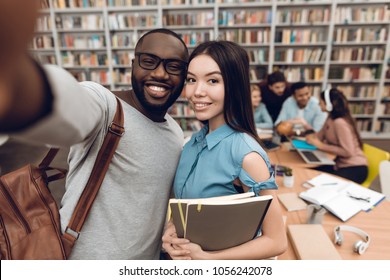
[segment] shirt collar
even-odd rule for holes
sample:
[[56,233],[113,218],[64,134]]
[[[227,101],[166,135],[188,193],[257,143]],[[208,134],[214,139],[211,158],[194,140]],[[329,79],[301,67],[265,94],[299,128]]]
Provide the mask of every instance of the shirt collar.
[[[312,100],[313,100],[311,96],[308,102],[304,108],[303,107],[302,110],[307,111],[309,111],[313,110],[311,108]],[[300,110],[301,108],[299,106],[297,101],[293,96],[292,99],[293,99],[298,110]]]
[[195,143],[201,143],[205,141],[209,150],[210,150],[215,146],[222,140],[235,132],[231,127],[226,124],[224,124],[208,135],[207,133],[209,129],[208,125],[205,125],[199,132],[195,137],[194,142]]

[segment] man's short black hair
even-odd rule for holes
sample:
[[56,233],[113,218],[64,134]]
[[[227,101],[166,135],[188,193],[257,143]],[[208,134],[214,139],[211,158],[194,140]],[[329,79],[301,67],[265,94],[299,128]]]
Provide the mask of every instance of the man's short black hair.
[[301,89],[308,86],[307,85],[306,83],[301,81],[302,82],[297,82],[293,84],[292,83],[291,89],[291,91],[294,95],[295,93],[295,91]]
[[267,80],[267,84],[271,86],[276,83],[281,82],[286,82],[286,79],[283,73],[278,71],[276,71],[268,75]]
[[[144,38],[151,34],[156,33],[162,33],[167,34],[173,36],[179,40],[183,45],[187,53],[187,57],[188,55],[188,49],[185,43],[181,37],[176,33],[171,30],[164,28],[157,28],[159,29],[154,29],[149,31],[142,35],[140,39],[138,41],[135,47],[135,51],[136,50],[142,45]],[[157,43],[158,45],[158,42]]]

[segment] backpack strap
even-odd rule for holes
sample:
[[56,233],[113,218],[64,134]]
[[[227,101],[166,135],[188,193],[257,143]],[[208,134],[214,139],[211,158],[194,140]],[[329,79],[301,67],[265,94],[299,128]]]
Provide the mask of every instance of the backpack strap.
[[38,166],[40,169],[44,169],[48,168],[54,158],[59,150],[58,148],[51,148],[48,152],[45,157]]
[[67,170],[62,168],[52,167],[49,166],[58,152],[60,150],[57,148],[51,148],[38,166],[38,168],[45,171],[45,172],[49,170],[55,170],[59,172],[57,173],[47,177],[47,183],[57,180],[64,178],[65,178],[66,174],[67,174]]
[[104,141],[100,149],[89,179],[76,206],[69,223],[63,235],[65,251],[68,257],[74,244],[77,239],[94,201],[104,178],[107,170],[120,139],[125,131],[123,126],[124,118],[122,106],[118,98],[117,98],[117,110],[114,119],[110,125]]

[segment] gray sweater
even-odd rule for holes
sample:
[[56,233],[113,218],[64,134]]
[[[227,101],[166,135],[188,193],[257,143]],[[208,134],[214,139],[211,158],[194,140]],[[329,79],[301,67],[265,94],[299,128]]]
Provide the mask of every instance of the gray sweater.
[[[161,237],[166,215],[167,203],[184,138],[181,129],[169,115],[165,116],[166,121],[161,123],[154,122],[123,101],[125,133],[121,139],[96,199],[70,257],[72,259],[158,259],[161,245]],[[62,230],[66,228],[78,200],[88,179],[108,126],[116,112],[116,101],[114,95],[101,85],[90,82],[79,83],[67,72],[56,66],[46,66],[45,68],[54,96],[54,108],[52,114],[21,134],[30,141],[59,146],[71,146],[68,159],[69,171],[66,181],[66,191],[63,197],[60,210]]]

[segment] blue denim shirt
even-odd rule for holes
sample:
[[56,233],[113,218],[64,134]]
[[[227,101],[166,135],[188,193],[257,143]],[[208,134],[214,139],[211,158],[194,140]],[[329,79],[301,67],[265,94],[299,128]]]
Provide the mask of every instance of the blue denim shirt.
[[259,103],[261,104],[256,108],[254,112],[254,116],[255,124],[257,128],[273,128],[273,122],[271,116],[270,116],[266,107],[263,103]]
[[[314,97],[311,97],[308,103],[303,110],[304,112],[304,119],[312,126],[314,130],[318,132],[322,127],[327,117],[327,113],[322,111],[319,105],[318,99]],[[275,127],[279,123],[297,117],[299,109],[298,105],[294,97],[292,95],[284,102],[280,113],[275,123]]]
[[[174,191],[176,198],[203,198],[233,194],[238,193],[232,182],[237,178],[257,194],[263,189],[277,189],[275,177],[266,153],[258,143],[250,136],[244,133],[235,131],[227,125],[223,125],[208,135],[208,126],[206,125],[198,132],[194,134],[184,147],[176,173],[174,184]],[[271,175],[268,180],[261,182],[255,182],[242,167],[244,156],[252,152],[257,152],[265,161]]]

